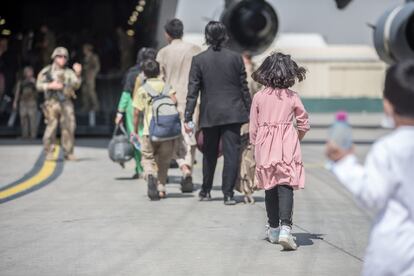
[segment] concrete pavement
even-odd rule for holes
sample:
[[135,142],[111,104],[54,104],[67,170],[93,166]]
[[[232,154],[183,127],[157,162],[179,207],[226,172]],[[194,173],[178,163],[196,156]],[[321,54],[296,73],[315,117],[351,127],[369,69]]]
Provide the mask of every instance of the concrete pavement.
[[[241,195],[236,194],[240,203],[235,206],[224,206],[220,189],[220,174],[222,167],[222,159],[218,165],[211,202],[198,202],[197,191],[191,194],[180,194],[178,183],[179,170],[169,171],[174,183],[167,185],[168,198],[159,202],[150,202],[146,196],[146,185],[144,181],[128,179],[134,171],[131,161],[124,170],[109,160],[106,148],[108,139],[77,139],[76,153],[80,160],[76,162],[65,162],[63,172],[56,180],[39,190],[0,205],[0,275],[262,275],[358,275],[361,269],[364,250],[367,243],[370,221],[369,215],[357,208],[351,197],[322,166],[324,162],[323,145],[303,144],[303,152],[307,175],[306,189],[295,194],[294,231],[300,249],[294,252],[282,252],[280,246],[265,242],[264,226],[266,222],[263,191],[255,193],[256,205],[244,205]],[[0,172],[1,184],[14,180],[24,174],[36,159],[41,150],[40,143],[23,146],[11,140],[0,140],[0,159],[1,165]],[[201,182],[201,163],[199,154],[194,179],[198,189]],[[357,148],[357,152],[362,158],[370,146],[362,145]]]
[[[175,168],[169,172],[172,183],[167,185],[168,199],[151,203],[146,196],[146,183],[142,180],[132,180],[133,163],[129,162],[124,170],[109,160],[106,147],[109,139],[78,139],[76,149],[79,162],[65,162],[62,174],[55,180],[38,190],[0,205],[0,275],[232,275],[359,275],[361,269],[370,226],[370,215],[357,208],[351,196],[323,167],[325,161],[323,142],[327,135],[327,128],[333,119],[333,114],[311,114],[311,122],[314,127],[302,144],[302,149],[307,176],[306,188],[295,193],[294,231],[300,249],[294,252],[282,252],[280,246],[268,243],[265,239],[264,228],[266,221],[263,190],[255,193],[256,205],[244,205],[241,194],[235,194],[239,202],[236,206],[224,206],[220,188],[221,180],[222,158],[218,164],[212,202],[198,202],[197,197],[198,190],[191,194],[181,194],[179,187],[179,171]],[[1,139],[0,147],[0,189],[21,177],[31,169],[41,151],[40,139],[31,144],[20,140]],[[382,114],[351,114],[350,119],[354,127],[354,139],[361,142],[356,149],[357,154],[363,160],[373,140],[389,132],[379,127]],[[197,190],[201,183],[201,155],[198,156],[194,179]]]

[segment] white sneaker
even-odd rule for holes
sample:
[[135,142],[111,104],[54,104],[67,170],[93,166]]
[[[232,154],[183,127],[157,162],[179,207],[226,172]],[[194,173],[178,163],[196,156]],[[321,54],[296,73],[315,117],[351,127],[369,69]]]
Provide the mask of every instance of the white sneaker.
[[266,225],[266,234],[269,241],[274,244],[277,244],[279,240],[279,235],[280,229],[279,227],[275,228],[273,228],[268,225]]
[[278,241],[282,246],[284,250],[295,250],[297,249],[297,245],[294,238],[291,233],[291,227],[284,225],[281,228]]

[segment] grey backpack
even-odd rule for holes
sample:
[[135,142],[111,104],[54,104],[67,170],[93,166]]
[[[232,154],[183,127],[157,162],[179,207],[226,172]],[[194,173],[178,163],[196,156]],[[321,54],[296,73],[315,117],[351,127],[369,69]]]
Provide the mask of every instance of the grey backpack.
[[143,86],[147,93],[151,97],[152,111],[152,118],[149,124],[149,132],[151,141],[157,142],[158,141],[166,141],[175,139],[181,135],[181,123],[178,111],[176,105],[170,97],[169,95],[170,85],[165,84],[163,89],[161,93],[159,93],[146,82]]

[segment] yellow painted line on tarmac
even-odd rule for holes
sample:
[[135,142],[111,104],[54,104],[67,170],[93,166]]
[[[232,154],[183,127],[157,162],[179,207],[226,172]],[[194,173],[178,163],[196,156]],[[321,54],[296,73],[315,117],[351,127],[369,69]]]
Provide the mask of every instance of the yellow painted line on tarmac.
[[[0,200],[10,197],[29,189],[41,183],[50,177],[54,172],[57,165],[56,161],[50,161],[45,160],[42,167],[37,174],[30,178],[7,189],[0,192]],[[59,145],[56,145],[53,155],[54,159],[56,160],[59,155],[60,147]]]

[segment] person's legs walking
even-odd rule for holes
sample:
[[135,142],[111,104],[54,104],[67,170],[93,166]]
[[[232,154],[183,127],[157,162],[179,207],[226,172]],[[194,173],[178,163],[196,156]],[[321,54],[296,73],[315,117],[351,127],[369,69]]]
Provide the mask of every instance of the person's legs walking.
[[283,225],[291,227],[292,225],[293,203],[293,189],[291,186],[287,185],[278,185],[277,188],[278,188],[279,206],[279,214],[281,222],[281,225]]
[[240,155],[240,141],[241,143],[240,134],[240,124],[232,124],[228,125],[220,126],[221,131],[221,135],[223,143],[223,147],[224,163],[222,177],[222,189],[224,197],[225,203],[228,201],[227,204],[235,204],[233,197],[234,193],[234,189],[238,175],[239,171],[240,161],[239,163]]
[[156,165],[154,155],[155,151],[151,142],[149,136],[145,135],[141,137],[141,147],[142,161],[141,163],[143,167],[144,171],[144,177],[147,181],[148,188],[147,193],[148,197],[152,200],[155,200],[159,199],[157,188],[157,171],[158,169]]
[[147,178],[149,174],[150,175],[157,176],[157,171],[155,161],[154,153],[154,149],[149,137],[149,136],[145,135],[141,137],[141,152],[142,156],[141,163],[143,167],[144,171],[144,178]]
[[30,138],[35,139],[37,135],[37,127],[38,129],[37,122],[37,110],[36,105],[29,107],[29,115],[30,133]]
[[270,227],[275,228],[279,227],[279,200],[278,191],[277,187],[273,187],[275,188],[269,190],[265,190],[265,203],[268,220],[268,223]]
[[191,150],[191,145],[189,144],[190,140],[189,135],[184,130],[182,136],[176,140],[174,145],[175,147],[174,155],[177,162],[182,173],[181,189],[183,193],[193,191],[192,172],[192,168],[194,159],[192,159]]
[[213,182],[215,169],[217,162],[219,145],[220,137],[220,131],[219,127],[212,127],[208,128],[203,128],[202,131],[204,137],[203,142],[203,182],[201,190],[199,195],[201,199],[207,197],[209,197]]
[[61,104],[62,110],[62,114],[60,118],[62,146],[63,146],[65,158],[72,161],[76,159],[74,155],[75,130],[76,124],[73,104],[69,99]]
[[100,105],[99,106],[99,101],[97,96],[95,79],[91,79],[93,80],[89,80],[89,94],[92,110],[96,112],[99,111]]
[[279,215],[281,222],[281,228],[279,238],[279,242],[285,250],[296,250],[297,246],[294,238],[291,233],[292,225],[293,203],[293,188],[288,185],[278,185],[279,210]]
[[158,169],[158,183],[157,187],[159,194],[161,198],[165,197],[166,190],[165,187],[167,181],[168,171],[171,159],[173,154],[174,148],[174,142],[172,139],[171,141],[167,141],[159,142],[155,154],[155,158]]
[[58,125],[58,120],[61,115],[61,107],[59,103],[55,101],[49,101],[45,103],[45,118],[46,128],[43,137],[43,143],[46,154],[46,160],[54,160],[53,153],[54,145],[56,138],[56,133]]
[[22,138],[28,138],[29,136],[29,123],[28,116],[29,116],[27,108],[22,104],[20,104],[19,109],[20,125],[22,134]]
[[274,188],[269,190],[265,190],[265,201],[266,211],[268,219],[268,225],[266,231],[269,241],[273,243],[277,243],[279,238],[279,204],[278,189],[279,188],[275,187]]
[[[129,136],[134,129],[133,124],[133,109],[132,107],[128,107],[125,113],[124,123],[128,133]],[[139,178],[140,174],[144,171],[143,167],[141,163],[142,155],[141,157],[141,152],[135,149],[134,150],[135,170],[135,172],[132,178]],[[138,132],[141,138],[142,136],[143,124],[141,123],[138,128]]]
[[90,111],[90,102],[88,90],[89,90],[88,83],[86,82],[85,81],[82,85],[81,89],[81,93],[82,97],[81,96],[82,103],[82,107],[81,111],[83,112],[87,112]]
[[133,178],[139,178],[139,175],[143,172],[143,168],[141,164],[141,152],[135,149],[134,151],[135,169],[135,175],[134,173]]

